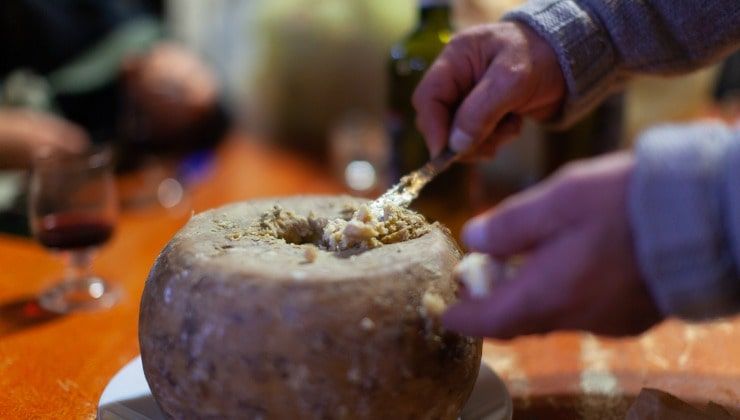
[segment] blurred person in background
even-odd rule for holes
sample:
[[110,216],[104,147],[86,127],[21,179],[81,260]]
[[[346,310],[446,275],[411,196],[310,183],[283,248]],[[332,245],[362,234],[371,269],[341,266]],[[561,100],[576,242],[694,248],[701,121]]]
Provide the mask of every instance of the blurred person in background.
[[161,21],[162,5],[156,1],[106,1],[80,0],[57,2],[38,0],[3,0],[0,4],[0,133],[0,167],[26,167],[34,155],[80,151],[90,143],[114,140],[124,143],[120,149],[143,147],[147,149],[176,150],[206,147],[222,136],[226,121],[225,113],[219,104],[219,87],[213,72],[195,55],[176,43],[166,41]]
[[[526,254],[524,263],[511,278],[496,281],[487,297],[466,296],[443,316],[447,327],[469,334],[505,338],[562,329],[580,329],[613,335],[639,333],[667,316],[702,319],[740,312],[740,126],[712,123],[654,128],[641,137],[634,153],[622,152],[569,165],[552,178],[468,222],[462,236],[470,248],[503,260]],[[447,147],[480,158],[494,156],[497,146],[517,133],[525,116],[562,127],[571,124],[624,84],[631,75],[645,73],[669,75],[690,71],[720,60],[740,47],[740,4],[735,0],[713,0],[709,2],[569,0],[534,0],[505,16],[503,22],[475,27],[456,36],[426,74],[413,96],[418,125],[433,156]]]

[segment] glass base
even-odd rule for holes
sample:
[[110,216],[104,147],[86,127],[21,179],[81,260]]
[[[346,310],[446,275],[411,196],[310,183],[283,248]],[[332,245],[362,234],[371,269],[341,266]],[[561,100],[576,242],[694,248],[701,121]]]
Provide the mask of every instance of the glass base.
[[68,280],[64,281],[42,293],[39,299],[39,305],[44,309],[54,313],[65,314],[73,312],[107,309],[113,306],[120,298],[121,294],[119,289],[97,276],[92,276],[82,279]]

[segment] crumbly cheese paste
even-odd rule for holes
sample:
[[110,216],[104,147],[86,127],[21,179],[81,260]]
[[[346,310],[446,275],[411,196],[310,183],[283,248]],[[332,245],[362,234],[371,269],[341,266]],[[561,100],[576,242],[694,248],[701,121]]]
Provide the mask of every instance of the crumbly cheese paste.
[[406,241],[416,238],[430,231],[430,226],[422,215],[402,207],[391,205],[385,207],[381,218],[375,218],[366,205],[355,208],[347,206],[343,212],[351,217],[331,220],[315,216],[312,212],[307,216],[298,215],[276,204],[272,209],[261,216],[258,222],[249,228],[246,233],[250,235],[275,237],[294,244],[313,244],[324,250],[330,251],[367,250],[388,244]]

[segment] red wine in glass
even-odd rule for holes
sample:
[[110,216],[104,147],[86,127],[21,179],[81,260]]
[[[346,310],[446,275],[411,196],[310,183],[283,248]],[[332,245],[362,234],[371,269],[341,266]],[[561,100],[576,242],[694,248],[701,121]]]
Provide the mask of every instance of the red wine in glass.
[[110,150],[95,150],[79,155],[64,155],[35,160],[30,186],[29,207],[32,229],[37,240],[45,247],[63,256],[66,262],[66,276],[53,287],[43,292],[39,298],[39,304],[49,312],[66,313],[82,310],[99,309],[111,307],[119,298],[119,291],[107,281],[90,270],[95,251],[111,238],[118,210],[118,205],[112,169]]
[[44,216],[41,220],[37,237],[40,243],[47,248],[58,250],[69,250],[99,247],[109,240],[113,232],[113,223],[98,216],[71,212]]

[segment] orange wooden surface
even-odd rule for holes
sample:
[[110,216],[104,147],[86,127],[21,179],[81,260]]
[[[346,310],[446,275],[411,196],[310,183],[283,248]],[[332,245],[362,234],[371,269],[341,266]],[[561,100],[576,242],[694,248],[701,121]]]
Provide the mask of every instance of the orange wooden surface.
[[33,297],[60,276],[62,265],[57,259],[31,240],[0,235],[0,419],[50,418],[67,419],[94,418],[99,397],[108,381],[117,370],[138,354],[137,329],[139,299],[147,273],[156,256],[172,235],[186,222],[192,211],[198,212],[227,202],[263,196],[309,193],[340,193],[339,187],[322,173],[323,169],[252,143],[232,140],[219,150],[216,167],[207,179],[191,191],[188,203],[174,211],[166,211],[160,208],[125,212],[121,215],[114,238],[101,252],[95,263],[96,271],[123,286],[126,297],[111,310],[58,317],[46,316],[31,304]]
[[[338,193],[341,188],[324,173],[325,169],[252,143],[231,140],[219,150],[216,167],[206,180],[191,191],[185,204],[174,211],[154,209],[125,212],[120,219],[114,240],[101,251],[95,265],[98,272],[118,282],[125,289],[125,298],[112,310],[59,317],[44,315],[31,303],[35,295],[61,274],[61,263],[31,240],[0,235],[0,418],[94,418],[100,395],[111,376],[138,353],[137,334],[138,301],[146,275],[159,250],[186,221],[190,214],[228,202],[256,197],[305,193]],[[618,340],[597,339],[585,334],[561,333],[540,337],[527,337],[504,343],[488,342],[483,357],[506,381],[516,401],[518,414],[524,418],[563,405],[570,407],[563,418],[570,418],[574,414],[601,416],[600,412],[622,413],[629,401],[643,386],[654,386],[698,402],[712,399],[740,411],[740,322],[740,318],[698,326],[671,321],[641,337]]]

